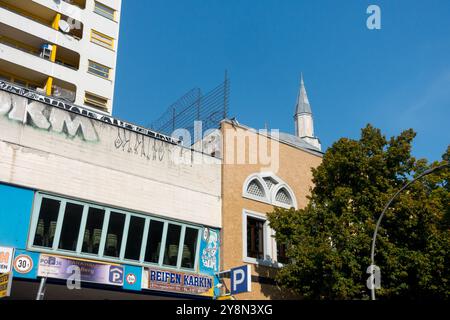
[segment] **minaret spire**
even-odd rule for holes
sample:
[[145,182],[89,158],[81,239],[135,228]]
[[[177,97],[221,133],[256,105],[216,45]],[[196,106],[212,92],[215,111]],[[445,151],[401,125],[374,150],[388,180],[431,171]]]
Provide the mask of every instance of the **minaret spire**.
[[295,123],[296,135],[303,140],[308,143],[314,146],[320,150],[321,146],[318,138],[314,136],[314,125],[311,106],[308,98],[304,81],[303,74],[302,72],[301,77],[300,86],[297,99],[294,117]]

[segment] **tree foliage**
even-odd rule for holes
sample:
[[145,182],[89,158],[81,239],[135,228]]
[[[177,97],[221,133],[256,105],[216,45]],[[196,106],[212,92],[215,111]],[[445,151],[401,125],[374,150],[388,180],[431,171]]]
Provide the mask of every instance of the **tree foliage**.
[[[387,140],[378,129],[368,125],[362,132],[359,140],[339,139],[324,155],[322,164],[312,172],[315,186],[311,193],[309,204],[303,209],[297,210],[275,209],[269,216],[270,225],[276,231],[276,241],[287,244],[287,254],[291,262],[279,271],[277,279],[281,286],[293,290],[304,298],[315,299],[369,299],[370,293],[365,284],[369,275],[365,272],[370,264],[371,241],[376,222],[388,200],[409,180],[438,163],[428,164],[426,160],[417,160],[411,156],[411,145],[415,135],[414,130],[408,130]],[[377,291],[377,298],[450,299],[450,196],[448,183],[450,171],[447,167],[423,178],[413,184],[395,200],[383,219],[377,240],[375,262],[381,269],[381,289]],[[448,162],[450,154],[450,146],[442,158]]]

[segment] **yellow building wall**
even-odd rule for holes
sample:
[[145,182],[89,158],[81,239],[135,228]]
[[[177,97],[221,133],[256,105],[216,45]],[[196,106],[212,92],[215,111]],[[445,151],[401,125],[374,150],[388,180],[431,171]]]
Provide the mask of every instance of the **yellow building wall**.
[[[273,173],[289,185],[293,191],[297,200],[297,204],[300,209],[307,205],[307,198],[313,185],[311,169],[320,165],[322,157],[294,147],[284,143],[272,140],[255,132],[250,132],[246,127],[234,126],[227,122],[222,122],[223,147],[222,186],[223,193],[222,212],[222,246],[221,255],[222,270],[227,270],[233,267],[244,265],[243,256],[243,220],[242,215],[244,209],[257,212],[263,214],[273,211],[273,206],[265,203],[244,198],[242,194],[243,186],[248,176],[256,173],[269,171],[266,164],[261,164],[259,160],[254,164],[247,162],[243,164],[236,164],[226,160],[226,155],[230,152],[238,153],[236,140],[248,137],[245,145],[247,161],[249,154],[249,142],[259,135],[261,139],[259,146],[275,144],[274,151],[279,150],[278,165],[273,165]],[[238,294],[235,299],[275,299],[298,298],[274,285],[252,282],[252,293]],[[259,266],[251,263],[253,276],[257,276],[274,278],[277,268]],[[225,279],[226,287],[230,288],[230,279]],[[236,139],[226,135],[233,131]],[[275,155],[271,157],[276,159]]]

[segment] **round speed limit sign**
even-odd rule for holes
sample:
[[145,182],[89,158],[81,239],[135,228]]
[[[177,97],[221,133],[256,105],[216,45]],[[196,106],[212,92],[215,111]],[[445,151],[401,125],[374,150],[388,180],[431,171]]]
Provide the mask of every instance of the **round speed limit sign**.
[[33,267],[33,260],[27,255],[20,255],[16,257],[14,261],[14,268],[16,272],[23,274],[30,272]]

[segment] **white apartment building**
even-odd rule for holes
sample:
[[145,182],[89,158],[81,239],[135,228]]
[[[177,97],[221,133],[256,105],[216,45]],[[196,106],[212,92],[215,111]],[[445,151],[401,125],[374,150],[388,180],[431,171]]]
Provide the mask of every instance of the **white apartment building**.
[[119,33],[121,0],[0,0],[0,79],[8,81],[28,88],[81,106],[110,114],[112,113]]

